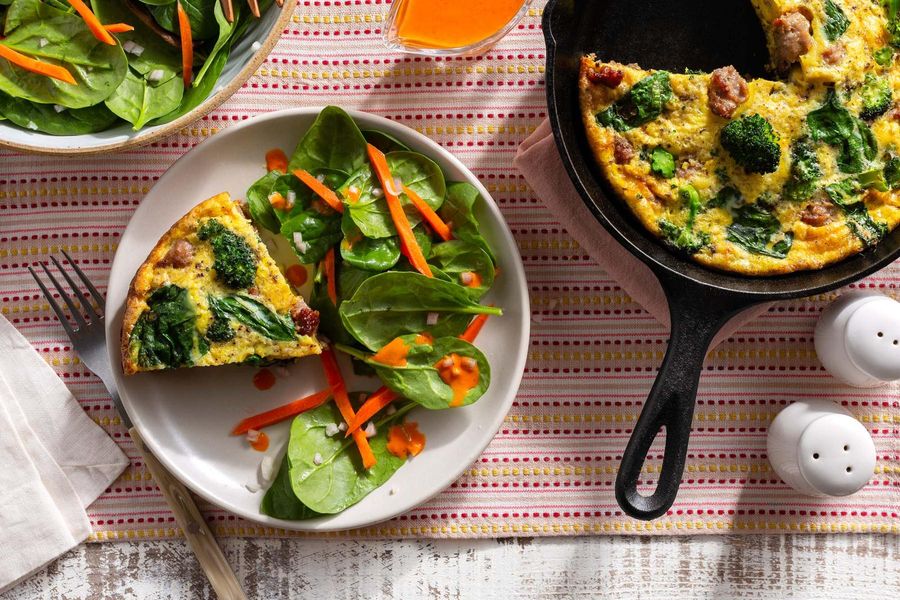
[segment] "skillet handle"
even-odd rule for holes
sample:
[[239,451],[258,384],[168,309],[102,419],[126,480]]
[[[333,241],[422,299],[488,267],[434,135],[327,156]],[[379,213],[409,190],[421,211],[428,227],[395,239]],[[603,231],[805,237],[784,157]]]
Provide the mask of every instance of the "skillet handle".
[[[664,360],[623,455],[615,484],[616,499],[625,513],[637,519],[652,520],[664,514],[674,502],[681,482],[687,451],[698,384],[708,347],[719,330],[735,314],[753,303],[742,297],[720,296],[716,293],[683,284],[667,284],[664,278],[660,278],[670,304],[671,336]],[[655,438],[664,427],[666,434],[664,456],[656,490],[649,496],[641,495],[636,488],[646,456]]]

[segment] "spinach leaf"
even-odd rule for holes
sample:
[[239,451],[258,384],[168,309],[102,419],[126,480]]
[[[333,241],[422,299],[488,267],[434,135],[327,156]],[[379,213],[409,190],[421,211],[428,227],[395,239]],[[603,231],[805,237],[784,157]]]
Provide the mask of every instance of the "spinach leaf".
[[258,226],[274,233],[280,233],[281,225],[270,202],[269,197],[273,190],[275,183],[283,174],[278,171],[271,171],[251,185],[246,194],[248,208],[252,219]]
[[232,295],[219,297],[210,295],[208,299],[210,308],[215,312],[225,315],[246,326],[252,330],[272,340],[279,341],[292,341],[297,338],[293,321],[287,316],[278,315],[261,302],[251,297],[244,295]]
[[[342,351],[363,360],[373,368],[378,376],[386,386],[396,393],[430,410],[437,410],[472,404],[482,397],[490,385],[490,367],[487,359],[479,349],[470,343],[455,337],[443,337],[435,339],[432,343],[416,343],[417,334],[403,336],[399,338],[409,347],[405,366],[389,366],[374,360],[369,356],[352,348],[340,347]],[[441,377],[436,365],[451,354],[473,359],[477,362],[479,376],[478,384],[473,387],[460,399],[455,398],[454,390]]]
[[137,354],[137,363],[144,368],[159,367],[174,368],[193,364],[192,354],[196,344],[201,354],[209,350],[203,343],[199,343],[196,327],[196,311],[186,289],[170,284],[155,290],[147,299],[147,308],[138,318],[129,337],[129,347],[132,355]]
[[448,186],[446,199],[438,212],[441,217],[451,228],[455,238],[481,247],[491,258],[496,265],[496,257],[490,245],[480,232],[480,227],[474,212],[475,203],[481,199],[480,194],[476,188],[467,182],[452,183]]
[[895,190],[900,188],[900,157],[895,156],[891,156],[887,158],[884,169],[884,177],[889,188]]
[[79,16],[65,13],[46,6],[35,8],[35,0],[14,0],[9,12],[22,16],[33,15],[33,20],[15,19],[15,27],[10,29],[8,22],[4,45],[41,61],[59,65],[67,69],[75,78],[77,86],[22,69],[5,60],[0,60],[0,91],[14,97],[42,104],[54,104],[69,108],[84,108],[100,103],[112,94],[125,77],[127,69],[127,60],[120,45],[110,46],[96,39]]
[[646,77],[634,85],[628,93],[603,112],[597,114],[596,118],[599,124],[603,126],[613,127],[616,131],[625,131],[645,124],[658,118],[662,113],[672,96],[669,73],[665,71],[659,71]]
[[834,88],[830,88],[823,106],[808,114],[807,122],[813,141],[824,142],[839,149],[838,166],[844,173],[860,173],[877,154],[877,141],[868,126],[861,120],[853,116],[840,102]]
[[290,476],[290,462],[286,453],[283,458],[276,476],[261,501],[260,510],[263,514],[276,518],[286,520],[302,520],[322,516],[304,505],[293,492]]
[[850,21],[840,6],[833,0],[825,0],[824,5],[825,17],[823,27],[826,37],[829,42],[833,42],[843,35],[849,27]]
[[491,258],[479,246],[460,240],[453,240],[432,246],[430,261],[435,265],[454,282],[462,285],[462,273],[474,273],[481,281],[480,285],[474,287],[462,286],[475,299],[481,298],[488,292],[494,282],[495,270]]
[[195,109],[207,99],[212,93],[220,75],[228,60],[230,51],[230,47],[216,54],[211,60],[210,66],[202,82],[191,86],[184,93],[181,104],[176,110],[154,120],[150,125],[158,125],[168,123],[178,119]]
[[[361,284],[351,299],[345,300],[340,307],[340,316],[347,331],[362,344],[375,351],[398,336],[413,333],[429,332],[433,337],[460,334],[470,319],[464,315],[484,314],[501,315],[501,309],[477,304],[463,288],[455,284],[411,272],[387,272],[371,277]],[[436,324],[427,325],[428,313],[436,313],[440,315]]]
[[301,263],[312,264],[322,260],[329,249],[340,241],[342,237],[340,213],[324,214],[313,208],[306,208],[291,217],[281,224],[281,234],[289,240]]
[[376,458],[376,464],[368,470],[363,468],[352,439],[340,435],[328,436],[325,429],[330,425],[339,425],[343,420],[334,402],[330,402],[299,415],[292,423],[287,453],[291,484],[295,497],[310,510],[324,514],[338,513],[353,505],[387,481],[405,462],[387,451],[388,428],[416,405],[411,404],[398,408],[398,412],[376,424],[377,434],[369,439],[369,444]]
[[118,121],[118,117],[107,109],[103,103],[94,106],[78,109],[67,109],[57,110],[53,105],[39,104],[11,97],[0,93],[0,115],[20,127],[53,135],[77,135],[98,132],[108,128]]
[[744,205],[737,210],[732,223],[727,229],[727,239],[751,253],[782,259],[786,257],[792,246],[793,234],[789,232],[782,234],[780,220],[758,201],[756,203]]
[[152,120],[167,114],[179,107],[184,91],[184,84],[180,77],[174,76],[167,80],[156,85],[151,84],[144,76],[137,75],[129,68],[124,80],[106,100],[105,104],[109,110],[124,120],[132,124],[135,131],[139,130]]
[[889,43],[895,47],[900,47],[900,0],[882,0],[886,15],[888,19],[887,29],[890,36]]
[[[216,37],[218,30],[214,9],[219,0],[180,0],[183,7],[189,18],[193,40],[208,40]],[[160,4],[145,2],[148,6],[149,11],[160,26],[169,31],[174,33],[178,32],[178,22],[175,2]]]
[[710,238],[708,232],[694,232],[694,224],[698,213],[702,207],[699,194],[693,186],[687,185],[678,192],[682,203],[687,204],[688,214],[683,226],[678,226],[664,218],[660,220],[658,224],[668,243],[677,250],[693,254],[709,244]]
[[395,236],[386,238],[372,239],[365,237],[346,211],[342,221],[342,228],[344,237],[340,244],[340,253],[343,260],[351,266],[366,270],[379,272],[388,270],[396,265],[401,256],[399,239]]
[[862,242],[865,247],[875,246],[886,234],[888,230],[887,225],[873,220],[861,195],[862,189],[857,178],[848,178],[840,182],[826,186],[825,190],[832,202],[843,210],[847,218],[847,225],[851,232]]
[[743,203],[743,198],[738,190],[734,186],[729,183],[722,187],[716,195],[707,202],[707,208],[726,208],[730,210],[734,210]]
[[341,107],[329,106],[323,109],[296,148],[289,162],[289,170],[303,169],[314,175],[319,175],[321,170],[338,171],[348,177],[365,164],[367,159],[366,141],[353,119]]
[[214,17],[218,30],[216,40],[199,71],[195,75],[193,85],[199,85],[213,66],[215,62],[215,55],[229,47],[230,41],[240,22],[244,19],[249,18],[245,13],[245,8],[243,4],[233,3],[234,17],[233,21],[229,22],[225,17],[221,2],[216,2],[214,9]]
[[123,46],[130,42],[143,49],[139,54],[127,53],[128,64],[131,70],[146,78],[155,71],[159,72],[152,78],[157,85],[177,77],[181,80],[181,55],[178,49],[173,47],[164,41],[148,26],[134,16],[123,0],[92,0],[91,4],[96,15],[103,23],[127,23],[135,27],[134,31],[114,35]]
[[815,149],[809,139],[804,137],[797,140],[793,145],[791,155],[792,159],[790,175],[783,192],[785,198],[794,202],[801,202],[810,198],[816,189],[819,178],[823,175]]
[[[354,187],[359,192],[357,200],[347,204],[350,217],[365,236],[374,239],[392,237],[397,234],[380,183],[369,165],[365,165],[357,171],[339,188],[338,193],[345,198],[350,196],[349,189]],[[420,196],[435,211],[442,205],[446,191],[446,185],[441,170],[433,161],[421,154],[412,152],[393,152],[386,155],[387,161],[393,175]],[[422,221],[422,216],[405,195],[401,194],[400,199],[410,224],[414,226]]]
[[390,152],[401,151],[408,151],[411,149],[391,135],[377,130],[361,130],[367,142],[371,144],[386,154]]

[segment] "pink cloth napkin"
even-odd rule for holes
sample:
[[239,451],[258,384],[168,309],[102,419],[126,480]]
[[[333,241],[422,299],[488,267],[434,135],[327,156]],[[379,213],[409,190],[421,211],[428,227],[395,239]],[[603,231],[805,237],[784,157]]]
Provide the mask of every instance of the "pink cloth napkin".
[[[637,302],[666,327],[670,324],[668,306],[661,286],[649,267],[629,252],[606,231],[586,206],[569,178],[556,147],[549,121],[545,120],[520,146],[513,163],[521,172],[530,186],[559,220],[568,232],[595,261]],[[741,326],[766,311],[770,305],[766,304],[750,308],[731,319],[716,336],[710,348],[725,340]]]

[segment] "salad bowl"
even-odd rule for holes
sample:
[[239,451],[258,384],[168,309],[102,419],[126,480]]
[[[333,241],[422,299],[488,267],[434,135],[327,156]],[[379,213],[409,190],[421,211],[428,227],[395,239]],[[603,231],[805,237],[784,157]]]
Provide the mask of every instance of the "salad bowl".
[[[157,125],[149,124],[137,130],[129,123],[119,120],[110,128],[98,132],[74,135],[53,135],[33,130],[35,127],[20,127],[0,118],[0,147],[23,152],[54,155],[83,156],[108,153],[145,145],[175,133],[209,113],[227,100],[250,78],[272,50],[290,21],[294,6],[294,2],[285,2],[280,8],[275,2],[257,19],[253,19],[242,35],[234,41],[220,74],[205,99],[194,107],[177,118]],[[122,44],[127,54],[140,56],[144,49],[139,46],[129,46],[127,41]]]
[[[245,366],[185,369],[128,376],[122,375],[120,343],[123,310],[132,277],[161,235],[197,202],[224,191],[243,199],[249,187],[266,172],[265,154],[274,149],[290,151],[305,134],[323,109],[307,108],[275,112],[252,119],[216,135],[186,154],[163,175],[137,210],[121,240],[111,272],[107,296],[107,346],[125,409],[150,449],[174,476],[203,498],[228,511],[267,526],[309,531],[331,531],[369,526],[411,510],[449,486],[476,460],[501,426],[517,392],[527,356],[530,319],[528,291],[516,243],[487,190],[471,172],[441,146],[406,126],[364,112],[348,111],[361,130],[380,133],[432,159],[448,181],[469,183],[480,195],[473,208],[483,236],[494,251],[501,273],[482,302],[502,307],[503,315],[489,318],[477,341],[490,364],[490,387],[477,403],[449,410],[414,409],[409,416],[428,437],[425,449],[398,469],[389,481],[340,513],[297,521],[281,520],[261,514],[260,505],[266,490],[259,478],[264,463],[279,465],[292,426],[288,420],[265,429],[271,443],[264,455],[249,449],[245,437],[229,435],[235,424],[251,415],[277,407],[327,387],[320,360],[312,356],[280,369],[276,386],[259,392],[252,383],[256,368]],[[348,360],[340,365],[349,390],[371,390],[381,384],[371,378],[354,376]],[[281,254],[276,240],[269,240],[273,258],[286,265],[294,253]],[[310,281],[299,291],[308,298]]]

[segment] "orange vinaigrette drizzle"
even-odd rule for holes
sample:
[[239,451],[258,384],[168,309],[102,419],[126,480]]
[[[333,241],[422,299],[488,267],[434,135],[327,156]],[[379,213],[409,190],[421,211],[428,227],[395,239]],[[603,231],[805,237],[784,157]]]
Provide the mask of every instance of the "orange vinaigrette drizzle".
[[513,18],[523,6],[525,0],[394,0],[402,2],[396,17],[397,35],[403,43],[428,48],[457,48],[471,45],[486,39],[504,28]]
[[461,405],[469,391],[478,385],[480,377],[477,361],[467,357],[462,357],[455,353],[451,353],[438,361],[435,366],[441,378],[453,390],[453,399],[450,406],[456,407]]

